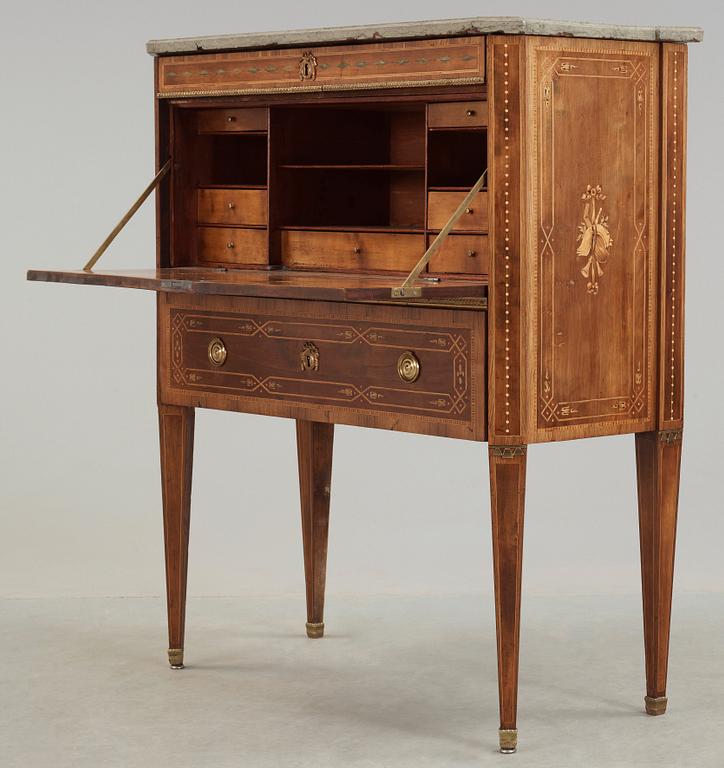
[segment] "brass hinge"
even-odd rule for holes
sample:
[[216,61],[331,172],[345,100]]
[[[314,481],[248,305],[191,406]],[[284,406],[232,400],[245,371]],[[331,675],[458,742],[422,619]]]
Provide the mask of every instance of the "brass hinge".
[[469,206],[477,193],[483,188],[487,174],[487,168],[453,213],[445,225],[409,274],[401,286],[391,289],[391,298],[404,298],[419,297],[423,294],[421,287],[413,285],[428,264],[432,255],[438,250],[458,220]]
[[169,171],[171,167],[171,159],[168,159],[149,184],[144,190],[131,207],[85,265],[82,271],[91,271],[97,262],[116,237],[166,175]]

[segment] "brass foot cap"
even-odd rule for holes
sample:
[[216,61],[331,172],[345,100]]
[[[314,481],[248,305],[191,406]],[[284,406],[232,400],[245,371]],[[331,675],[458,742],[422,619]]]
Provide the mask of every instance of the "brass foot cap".
[[645,696],[645,706],[647,714],[654,716],[663,715],[666,711],[668,698],[666,696],[654,697]]
[[183,669],[184,667],[183,661],[184,649],[168,649],[168,656],[170,667],[173,669]]
[[499,736],[500,752],[503,754],[511,754],[516,752],[517,746],[517,737],[518,733],[517,729],[499,729]]
[[306,627],[307,637],[313,639],[322,638],[324,634],[324,623],[322,622],[315,623],[307,622]]

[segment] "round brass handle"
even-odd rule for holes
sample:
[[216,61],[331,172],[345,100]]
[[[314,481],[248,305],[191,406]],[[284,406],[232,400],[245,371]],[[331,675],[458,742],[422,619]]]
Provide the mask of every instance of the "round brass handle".
[[406,383],[414,383],[419,377],[421,370],[420,362],[413,352],[409,351],[405,351],[400,356],[397,362],[397,371],[401,380]]
[[471,117],[475,115],[475,110],[471,109],[467,109],[469,110],[466,110],[466,116]]
[[230,115],[231,116],[227,116],[227,122],[235,122],[236,120],[236,116]]
[[353,250],[354,254],[357,255],[361,254],[362,250],[362,248],[358,246],[355,246]]
[[231,201],[227,203],[227,208],[231,210],[235,208],[235,204]]
[[465,212],[465,214],[471,215],[474,213],[474,209],[469,207],[467,207],[464,212]]
[[470,257],[476,257],[477,255],[477,251],[475,250],[468,250],[467,252],[467,256]]
[[227,350],[222,339],[218,337],[214,337],[209,343],[207,351],[209,361],[213,365],[217,367],[223,366],[227,358]]
[[235,243],[232,241],[230,241],[226,243],[227,250],[228,249],[232,249],[235,247]]

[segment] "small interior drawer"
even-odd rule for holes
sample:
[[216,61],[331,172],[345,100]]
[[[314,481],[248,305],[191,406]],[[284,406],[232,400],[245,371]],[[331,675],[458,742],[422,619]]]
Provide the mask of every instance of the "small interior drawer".
[[[441,230],[467,194],[466,192],[447,192],[433,191],[428,194],[428,228],[434,230]],[[486,232],[488,228],[488,194],[486,190],[478,193],[454,226],[452,231],[481,231]]]
[[326,270],[375,271],[409,271],[424,253],[425,239],[423,234],[398,234],[359,232],[326,232],[299,230],[285,230],[282,235],[282,263],[289,268],[313,268]]
[[439,249],[432,255],[429,265],[429,273],[482,274],[487,274],[489,270],[489,241],[487,235],[469,235],[451,234],[443,242]]
[[268,261],[268,246],[267,231],[263,229],[251,229],[224,227],[203,227],[198,227],[198,262],[203,263],[224,263],[242,265],[266,265]]
[[434,128],[485,127],[488,123],[488,101],[467,101],[465,102],[455,102],[430,104],[428,108],[428,128]]
[[267,108],[247,108],[245,109],[209,109],[199,110],[197,117],[197,128],[199,133],[223,133],[234,132],[267,131]]
[[222,189],[200,188],[197,195],[197,218],[199,224],[259,225],[265,225],[267,221],[267,190],[241,189]]

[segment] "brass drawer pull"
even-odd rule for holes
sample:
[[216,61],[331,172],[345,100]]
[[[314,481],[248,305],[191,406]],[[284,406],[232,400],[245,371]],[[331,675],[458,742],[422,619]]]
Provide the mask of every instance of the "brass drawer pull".
[[319,368],[319,351],[315,344],[309,341],[304,343],[304,345],[300,354],[301,368],[302,371],[317,371]]
[[231,123],[236,121],[236,116],[230,115],[231,116],[227,116],[227,122]]
[[227,249],[232,249],[235,247],[235,243],[233,241],[229,241],[226,245]]
[[477,251],[472,249],[467,251],[467,256],[470,257],[476,257],[477,255]]
[[353,247],[353,251],[355,255],[360,255],[362,251],[362,248],[358,246]]
[[227,350],[222,339],[218,337],[214,337],[209,343],[207,352],[210,363],[216,367],[220,367],[223,366],[227,358]]
[[401,380],[406,383],[414,383],[419,377],[421,370],[420,362],[413,352],[406,350],[399,358],[397,362],[397,371]]
[[475,116],[476,113],[475,110],[471,109],[467,109],[466,111],[466,115],[467,117],[471,117]]
[[471,215],[474,213],[474,209],[469,207],[468,206],[465,210],[465,214]]
[[232,210],[236,207],[235,206],[234,202],[229,201],[227,204],[227,208],[230,210]]

